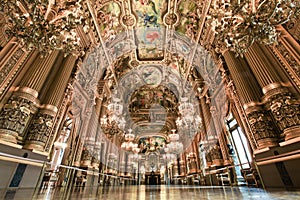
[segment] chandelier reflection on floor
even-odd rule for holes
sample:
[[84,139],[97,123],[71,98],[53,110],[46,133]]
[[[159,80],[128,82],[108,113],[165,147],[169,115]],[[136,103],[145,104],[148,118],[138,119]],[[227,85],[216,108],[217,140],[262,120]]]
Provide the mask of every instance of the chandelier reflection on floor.
[[215,0],[212,5],[208,18],[211,22],[212,28],[216,35],[217,47],[218,48],[226,47],[240,55],[246,52],[249,47],[256,41],[266,44],[271,44],[277,41],[277,37],[276,26],[287,22],[292,17],[300,16],[300,2],[295,0],[234,0],[236,1],[228,0]]
[[85,0],[70,0],[66,1],[58,0],[29,0],[25,1],[9,0],[0,0],[1,6],[0,11],[4,12],[8,18],[7,21],[7,28],[6,33],[10,38],[15,37],[19,39],[22,45],[29,50],[36,48],[43,54],[48,53],[56,49],[63,50],[67,54],[71,53],[77,55],[80,51],[80,39],[76,32],[76,28],[80,26],[84,29],[82,30],[87,33],[90,28],[89,13]]

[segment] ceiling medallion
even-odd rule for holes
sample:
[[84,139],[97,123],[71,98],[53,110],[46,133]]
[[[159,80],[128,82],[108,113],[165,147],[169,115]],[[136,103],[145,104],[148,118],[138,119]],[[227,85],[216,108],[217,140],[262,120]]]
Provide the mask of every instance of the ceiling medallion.
[[174,13],[167,13],[165,17],[165,23],[168,25],[172,25],[176,23],[178,18],[176,14]]
[[156,87],[160,84],[162,80],[162,76],[161,72],[157,67],[153,66],[147,66],[142,69],[142,77],[144,81],[148,86],[152,87]]
[[122,17],[122,21],[124,25],[129,26],[134,26],[136,22],[135,17],[132,15],[125,15]]

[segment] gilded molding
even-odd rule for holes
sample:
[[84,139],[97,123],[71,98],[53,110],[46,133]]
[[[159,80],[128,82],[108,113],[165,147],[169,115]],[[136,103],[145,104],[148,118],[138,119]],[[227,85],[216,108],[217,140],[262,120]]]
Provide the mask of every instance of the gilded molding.
[[31,88],[27,87],[16,87],[15,92],[16,93],[22,93],[20,94],[24,93],[32,95],[34,98],[38,98],[39,93],[35,90]]
[[272,83],[262,88],[263,94],[265,94],[269,92],[270,91],[275,90],[273,89],[278,89],[283,86],[281,85],[283,84],[276,82],[274,83]]
[[44,104],[40,106],[41,112],[45,113],[46,115],[46,113],[51,115],[55,116],[58,111],[58,108],[56,106],[48,104]]
[[258,102],[256,102],[252,101],[252,102],[247,103],[243,105],[244,111],[245,109],[246,114],[249,113],[256,111],[258,111],[262,110],[262,103]]

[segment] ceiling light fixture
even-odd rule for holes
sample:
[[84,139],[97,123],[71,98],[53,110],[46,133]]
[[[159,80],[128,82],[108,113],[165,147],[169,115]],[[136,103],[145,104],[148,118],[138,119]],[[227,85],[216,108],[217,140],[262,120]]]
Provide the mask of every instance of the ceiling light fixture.
[[76,29],[81,26],[84,32],[88,32],[90,28],[90,14],[87,6],[85,0],[68,0],[66,1],[60,0],[0,0],[1,6],[0,11],[4,12],[7,17],[7,26],[6,33],[10,38],[15,37],[19,39],[21,45],[25,47],[27,50],[38,49],[43,55],[55,50],[63,50],[67,54],[77,55],[81,53],[80,38],[77,33]]
[[227,48],[237,53],[237,55],[243,55],[252,44],[256,41],[266,44],[271,44],[277,42],[278,34],[276,30],[276,26],[287,22],[293,17],[299,16],[300,12],[300,2],[295,0],[233,0],[215,0],[211,6],[210,14],[208,18],[212,25],[212,29],[215,33],[215,37],[217,51],[222,51],[222,49]]

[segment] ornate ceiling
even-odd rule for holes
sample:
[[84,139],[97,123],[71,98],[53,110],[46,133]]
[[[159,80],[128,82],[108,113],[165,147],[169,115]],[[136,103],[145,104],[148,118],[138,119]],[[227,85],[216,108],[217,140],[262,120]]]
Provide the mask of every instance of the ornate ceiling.
[[102,99],[102,106],[107,107],[114,97],[120,98],[124,108],[123,115],[126,121],[126,129],[131,128],[138,138],[161,137],[166,139],[171,130],[177,128],[175,121],[180,115],[178,107],[183,97],[188,97],[195,108],[195,110],[199,115],[199,102],[198,97],[205,86],[209,87],[218,84],[220,80],[213,56],[200,44],[202,39],[207,41],[207,34],[200,34],[205,30],[203,20],[208,8],[198,1],[189,1],[185,0],[173,1],[149,0],[133,0],[131,1],[95,1],[91,3],[94,18],[97,22],[93,28],[96,40],[99,40],[100,45],[91,51],[82,66],[78,75],[81,86],[90,94],[92,99],[94,95]]

